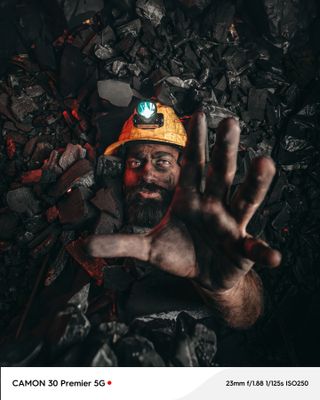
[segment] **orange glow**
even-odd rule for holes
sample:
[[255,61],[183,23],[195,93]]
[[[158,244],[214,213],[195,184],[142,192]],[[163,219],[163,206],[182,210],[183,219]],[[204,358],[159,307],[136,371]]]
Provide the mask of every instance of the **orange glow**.
[[93,22],[92,18],[88,19],[87,19],[82,22],[83,25],[92,25],[93,23]]
[[80,121],[80,117],[78,113],[77,109],[73,109],[71,113],[74,118]]

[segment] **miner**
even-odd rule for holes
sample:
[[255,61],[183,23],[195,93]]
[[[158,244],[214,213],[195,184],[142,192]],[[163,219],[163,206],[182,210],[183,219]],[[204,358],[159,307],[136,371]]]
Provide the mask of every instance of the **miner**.
[[230,198],[230,189],[236,170],[240,130],[238,121],[233,118],[224,119],[218,127],[210,163],[206,165],[205,149],[207,134],[206,118],[204,112],[196,112],[192,117],[187,135],[183,125],[172,108],[150,101],[141,101],[124,126],[117,142],[110,145],[105,151],[105,155],[115,155],[122,157],[124,164],[123,187],[125,226],[132,230],[124,229],[120,233],[105,235],[92,235],[87,242],[87,250],[91,256],[112,259],[134,260],[129,273],[135,277],[121,297],[122,308],[133,318],[137,316],[182,309],[194,310],[202,303],[206,304],[206,310],[221,318],[231,327],[244,328],[251,326],[261,314],[263,309],[262,284],[253,267],[256,262],[271,267],[279,265],[281,258],[279,252],[271,248],[262,240],[252,237],[246,230],[249,222],[264,199],[275,173],[273,161],[266,156],[254,159],[244,181]]

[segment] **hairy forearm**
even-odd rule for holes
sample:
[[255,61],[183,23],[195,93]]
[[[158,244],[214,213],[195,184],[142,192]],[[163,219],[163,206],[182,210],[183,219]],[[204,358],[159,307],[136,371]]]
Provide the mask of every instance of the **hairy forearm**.
[[261,280],[257,274],[252,269],[236,283],[238,284],[227,290],[216,290],[212,291],[203,287],[199,283],[193,282],[196,288],[204,300],[216,313],[220,317],[231,327],[242,329],[248,328],[253,325],[262,313],[263,311],[263,292]]

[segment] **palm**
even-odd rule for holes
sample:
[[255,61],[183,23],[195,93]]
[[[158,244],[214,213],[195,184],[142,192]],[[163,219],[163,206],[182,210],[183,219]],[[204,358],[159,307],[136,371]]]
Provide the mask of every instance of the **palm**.
[[273,162],[267,158],[259,158],[254,160],[245,181],[229,203],[228,195],[236,170],[236,162],[240,131],[238,124],[234,119],[226,119],[219,125],[217,137],[205,183],[205,190],[201,191],[205,166],[205,142],[207,133],[205,115],[197,112],[192,119],[189,137],[179,182],[171,205],[166,215],[158,226],[146,235],[109,235],[92,237],[89,242],[89,250],[94,257],[133,257],[150,263],[159,268],[175,275],[195,279],[203,286],[209,288],[230,288],[258,262],[272,266],[277,265],[281,260],[278,252],[268,247],[264,242],[250,237],[246,232],[247,225],[265,196],[275,172]]

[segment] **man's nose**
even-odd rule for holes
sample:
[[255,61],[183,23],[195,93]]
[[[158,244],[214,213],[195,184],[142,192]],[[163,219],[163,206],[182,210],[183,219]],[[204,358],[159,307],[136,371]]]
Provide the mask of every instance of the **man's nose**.
[[147,183],[154,183],[157,179],[157,174],[155,169],[151,161],[147,161],[144,165],[143,167],[141,176],[143,180]]

